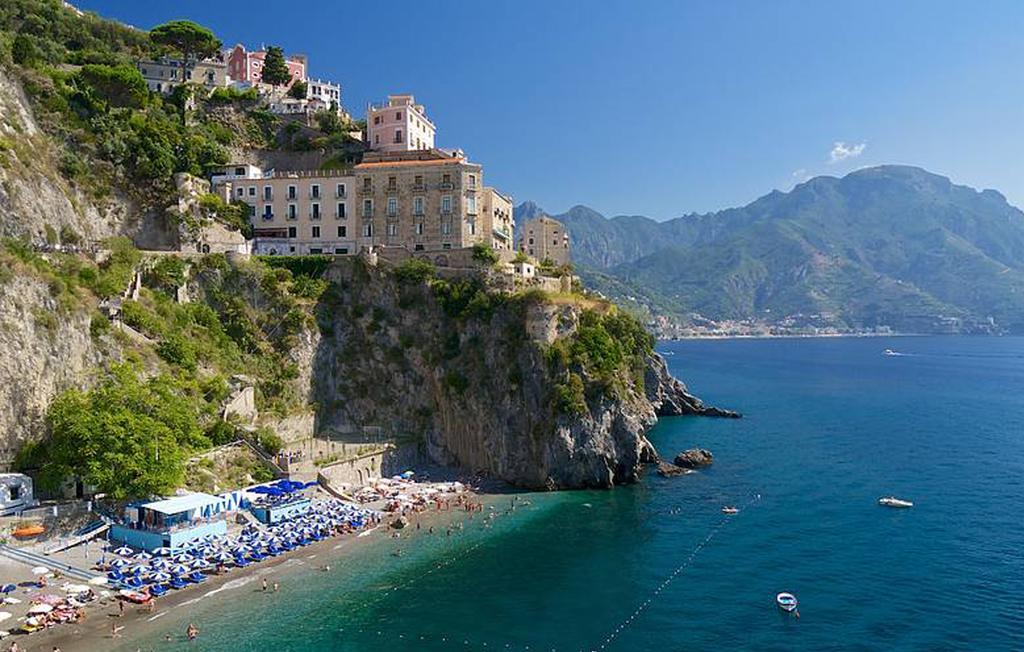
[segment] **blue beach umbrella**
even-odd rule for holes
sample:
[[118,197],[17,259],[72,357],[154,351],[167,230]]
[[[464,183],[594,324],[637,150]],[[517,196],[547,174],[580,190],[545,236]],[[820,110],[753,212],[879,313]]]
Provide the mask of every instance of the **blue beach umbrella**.
[[118,558],[111,562],[111,566],[116,568],[120,568],[129,565],[130,562],[122,558]]
[[134,559],[145,560],[153,559],[153,555],[145,551],[142,551],[134,555]]
[[181,564],[190,562],[194,559],[190,554],[184,553],[174,557],[173,559],[176,563]]
[[159,547],[152,551],[155,555],[162,556],[169,556],[173,553],[173,549],[166,547]]
[[126,546],[122,546],[112,551],[115,554],[123,556],[127,556],[132,555],[135,551],[131,548]]
[[150,577],[150,581],[160,583],[169,581],[171,579],[171,575],[165,572],[159,572],[154,574]]
[[184,575],[190,572],[190,570],[187,566],[180,564],[170,567],[169,572],[175,575]]

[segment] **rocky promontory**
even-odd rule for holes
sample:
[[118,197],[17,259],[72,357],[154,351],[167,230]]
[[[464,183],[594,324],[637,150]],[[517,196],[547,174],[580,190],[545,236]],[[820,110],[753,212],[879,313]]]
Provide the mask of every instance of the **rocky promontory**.
[[695,469],[710,466],[713,462],[713,454],[709,450],[697,448],[693,448],[682,452],[675,456],[674,463],[676,466],[688,469]]

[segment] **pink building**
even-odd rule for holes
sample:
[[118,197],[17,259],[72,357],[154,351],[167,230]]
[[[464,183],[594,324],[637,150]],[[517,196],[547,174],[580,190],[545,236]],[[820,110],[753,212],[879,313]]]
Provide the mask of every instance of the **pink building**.
[[367,141],[370,148],[376,151],[387,152],[426,150],[433,149],[436,129],[433,122],[427,118],[424,106],[416,103],[413,94],[402,95],[389,95],[387,101],[378,105],[369,105],[367,113]]
[[[248,82],[254,85],[262,83],[262,73],[266,50],[248,52],[242,44],[238,44],[228,52],[227,60],[228,74],[232,81]],[[306,79],[307,59],[304,55],[293,55],[286,56],[286,64],[293,79],[287,84],[289,88],[294,81]]]

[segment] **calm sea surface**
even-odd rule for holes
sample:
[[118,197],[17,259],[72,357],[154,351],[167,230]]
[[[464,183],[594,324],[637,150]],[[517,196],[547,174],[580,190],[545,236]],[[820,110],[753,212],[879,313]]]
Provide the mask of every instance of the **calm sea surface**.
[[[483,528],[478,517],[460,534],[369,546],[332,560],[329,551],[273,574],[282,584],[280,594],[262,595],[252,584],[219,592],[161,617],[143,640],[128,639],[123,649],[194,650],[597,650],[874,650],[1022,650],[1024,639],[1024,338],[878,338],[868,339],[697,341],[662,344],[673,371],[709,402],[743,411],[744,420],[664,419],[650,437],[665,456],[695,445],[713,450],[716,464],[705,472],[668,480],[652,474],[639,484],[610,491],[525,495],[531,503]],[[782,616],[773,605],[774,594],[785,589],[799,596],[801,619]],[[914,510],[892,510],[876,506],[877,497],[890,494],[914,500]],[[202,627],[200,642],[189,646],[180,636],[189,619]],[[743,506],[741,514],[727,519],[719,511],[724,503]],[[310,568],[327,560],[335,567],[329,574]],[[883,357],[887,346],[908,355]]]

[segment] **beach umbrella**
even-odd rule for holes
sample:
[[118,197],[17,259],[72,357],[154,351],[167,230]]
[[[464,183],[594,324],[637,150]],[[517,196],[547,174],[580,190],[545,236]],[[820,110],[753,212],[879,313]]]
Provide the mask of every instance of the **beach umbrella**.
[[153,550],[153,554],[160,556],[168,556],[173,553],[173,549],[166,547],[161,546]]
[[43,614],[48,613],[54,609],[52,605],[42,603],[31,606],[27,612],[30,614]]
[[172,574],[179,575],[183,575],[189,573],[189,568],[183,565],[179,564],[169,569]]
[[153,555],[145,551],[142,551],[133,556],[135,559],[148,560],[153,558]]
[[126,546],[122,546],[117,548],[112,551],[113,553],[118,555],[125,556],[131,555],[135,552],[132,548]]
[[77,594],[89,591],[89,587],[85,585],[77,584],[66,584],[61,588],[67,593],[72,593]]
[[31,572],[35,575],[43,575],[49,573],[51,570],[44,566],[37,566],[33,568],[32,567]]
[[15,584],[9,583],[10,584],[5,584],[0,588],[0,592],[5,594],[13,592],[18,588]]
[[224,552],[219,552],[215,557],[216,560],[222,562],[231,562],[234,558],[230,553]]
[[171,575],[165,572],[159,572],[154,574],[150,577],[150,581],[159,583],[168,581],[171,579]]
[[204,560],[198,560],[198,559],[190,563],[191,568],[196,569],[204,568],[208,566],[208,563]]
[[189,562],[193,560],[192,556],[186,553],[182,553],[174,557],[173,560],[177,563],[185,563]]
[[107,577],[97,576],[92,578],[87,582],[91,585],[103,585],[107,583]]
[[164,569],[168,567],[172,563],[165,559],[156,559],[150,563],[150,566],[155,569]]

